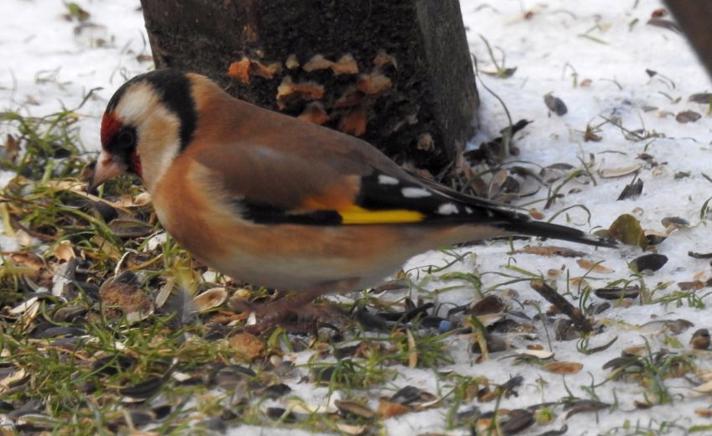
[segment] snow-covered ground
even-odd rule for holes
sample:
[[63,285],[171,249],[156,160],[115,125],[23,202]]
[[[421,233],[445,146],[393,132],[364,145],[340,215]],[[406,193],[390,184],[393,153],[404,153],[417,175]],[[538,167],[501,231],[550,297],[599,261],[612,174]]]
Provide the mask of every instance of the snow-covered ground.
[[[701,223],[700,210],[712,193],[712,182],[702,175],[712,176],[712,119],[709,106],[687,101],[691,94],[712,91],[712,83],[680,33],[645,23],[662,4],[654,0],[606,0],[579,2],[560,0],[502,0],[489,2],[460,0],[471,49],[479,60],[480,80],[504,101],[514,121],[524,118],[535,121],[516,137],[520,153],[515,164],[535,168],[563,162],[578,167],[594,158],[595,185],[574,180],[561,191],[566,194],[549,209],[544,209],[545,190],[526,201],[549,217],[567,207],[583,203],[591,212],[590,225],[582,208],[574,208],[555,220],[589,230],[593,227],[607,228],[621,213],[635,214],[645,229],[664,231],[661,219],[673,216],[685,218],[692,227],[674,232],[657,249],[670,259],[660,271],[641,277],[649,290],[664,282],[670,286],[655,293],[656,298],[678,289],[677,283],[712,278],[711,261],[689,258],[688,251],[712,253],[711,222]],[[99,118],[112,92],[128,77],[153,67],[145,55],[150,54],[138,1],[82,0],[77,2],[91,14],[91,26],[62,18],[67,9],[61,0],[1,0],[0,5],[0,111],[11,108],[35,115],[78,105],[90,89],[100,88],[80,111],[83,143],[87,150],[97,150]],[[688,340],[695,329],[712,327],[708,310],[674,305],[636,303],[630,306],[615,306],[595,317],[607,330],[591,339],[592,347],[619,338],[608,350],[588,356],[577,351],[575,341],[551,341],[556,360],[580,362],[584,370],[569,376],[554,375],[532,364],[514,364],[511,350],[493,355],[490,360],[477,364],[464,337],[449,339],[455,364],[441,368],[472,376],[481,375],[501,384],[515,374],[525,377],[518,396],[502,400],[501,407],[512,409],[564,398],[569,394],[592,399],[590,386],[603,382],[610,373],[602,364],[620,355],[622,349],[649,341],[651,348],[689,352]],[[691,426],[712,424],[712,419],[698,416],[694,410],[710,406],[710,398],[693,392],[693,383],[682,378],[665,380],[675,402],[644,410],[635,408],[634,400],[644,401],[643,388],[634,382],[609,382],[594,390],[600,401],[619,404],[615,412],[579,413],[567,419],[561,409],[551,425],[530,427],[527,434],[536,434],[568,424],[569,434],[632,434],[636,425],[656,430],[662,422],[677,424],[671,435]],[[509,244],[501,242],[474,248],[475,255],[448,270],[521,274],[503,267],[514,261],[519,268],[546,275],[551,268],[563,270],[557,286],[566,290],[566,277],[583,276],[587,271],[570,258],[511,253]],[[626,263],[641,254],[639,249],[594,249],[556,242],[588,253],[587,259],[604,262],[613,272],[593,274],[589,281],[597,288],[608,282],[632,277]],[[437,408],[385,420],[387,434],[415,434],[445,431],[445,410]],[[480,85],[482,130],[473,145],[496,136],[508,121],[500,102]],[[395,382],[370,396],[375,409],[380,394],[387,396],[403,385],[415,385],[432,392],[448,392],[432,371],[403,368]],[[619,193],[634,177],[599,178],[597,170],[612,171],[640,164],[644,188],[641,197],[616,202]],[[518,68],[510,78],[496,78],[481,72],[495,70],[482,38],[490,42],[499,63],[506,54],[506,67]],[[631,141],[622,129],[609,123],[600,126],[600,141],[584,141],[585,129],[603,123],[605,117],[648,139]],[[523,282],[502,287],[501,295],[518,295],[516,301],[543,300]],[[450,259],[438,251],[413,258],[404,269],[445,264]],[[689,319],[695,325],[676,336],[649,321]],[[294,394],[318,404],[327,393],[308,384],[293,384]],[[465,287],[440,294],[439,301],[464,303],[473,300],[473,290]],[[569,112],[561,117],[549,112],[543,101],[548,92],[564,100]],[[712,369],[712,352],[700,351],[695,362],[701,370]],[[697,122],[680,123],[675,116],[688,109],[703,115]],[[495,274],[483,274],[483,290],[508,280]],[[242,428],[233,434],[275,434],[272,429]],[[539,337],[535,342],[549,346],[541,322],[535,322]],[[697,292],[707,306],[712,304],[709,287]],[[431,279],[421,285],[430,291],[446,285]],[[528,343],[520,336],[509,339],[520,348]],[[537,311],[529,304],[521,309],[531,318]],[[494,404],[476,404],[484,411],[492,410]],[[534,242],[514,241],[515,249]],[[646,161],[639,158],[642,153],[653,156]],[[683,348],[676,350],[674,338]]]

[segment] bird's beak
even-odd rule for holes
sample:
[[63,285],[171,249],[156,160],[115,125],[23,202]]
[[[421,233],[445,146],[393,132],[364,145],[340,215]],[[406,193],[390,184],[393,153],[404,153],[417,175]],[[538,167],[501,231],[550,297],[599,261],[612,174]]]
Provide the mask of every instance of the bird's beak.
[[125,165],[120,162],[117,162],[112,155],[102,149],[97,161],[94,172],[93,178],[88,187],[88,192],[93,192],[104,182],[122,174],[126,171]]

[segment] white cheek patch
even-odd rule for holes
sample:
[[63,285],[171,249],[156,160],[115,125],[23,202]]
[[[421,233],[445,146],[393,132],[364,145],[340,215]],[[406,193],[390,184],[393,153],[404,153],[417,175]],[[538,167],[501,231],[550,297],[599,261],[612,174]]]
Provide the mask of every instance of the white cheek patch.
[[438,214],[443,215],[451,215],[459,213],[459,209],[455,204],[451,203],[447,203],[440,205],[437,211]]
[[378,183],[382,185],[398,185],[399,183],[398,179],[395,178],[390,176],[384,175],[379,175],[378,178]]
[[[138,152],[143,169],[142,177],[149,191],[152,191],[156,184],[166,173],[179,153],[180,149],[180,141],[177,134],[179,127],[179,122],[174,115],[165,110],[156,108],[151,119],[139,127],[138,134],[140,141],[138,147]],[[160,129],[155,127],[161,125]]]
[[427,190],[422,188],[406,187],[401,190],[402,195],[407,198],[422,198],[431,196],[432,194]]
[[124,124],[131,125],[137,125],[141,122],[148,112],[154,108],[160,101],[159,97],[149,84],[145,83],[138,83],[126,91],[125,95],[121,98],[119,103],[115,110],[119,118]]

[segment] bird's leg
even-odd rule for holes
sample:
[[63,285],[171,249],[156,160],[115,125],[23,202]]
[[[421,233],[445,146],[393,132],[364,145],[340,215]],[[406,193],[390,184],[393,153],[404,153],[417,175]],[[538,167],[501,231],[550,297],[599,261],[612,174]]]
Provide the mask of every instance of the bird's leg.
[[305,311],[304,307],[313,300],[320,296],[331,293],[338,293],[353,290],[353,286],[360,280],[357,278],[327,282],[318,285],[309,290],[290,293],[278,300],[253,306],[247,309],[254,313],[257,321],[256,324],[250,326],[246,329],[252,333],[261,333],[278,324],[291,314],[299,315],[310,311]]

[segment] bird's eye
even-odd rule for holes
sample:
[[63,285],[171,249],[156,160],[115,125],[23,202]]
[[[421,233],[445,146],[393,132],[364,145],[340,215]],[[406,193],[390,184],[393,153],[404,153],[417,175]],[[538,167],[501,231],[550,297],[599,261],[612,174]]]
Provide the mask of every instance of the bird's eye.
[[136,138],[134,130],[128,128],[124,128],[117,134],[116,144],[119,149],[129,149],[135,147]]

